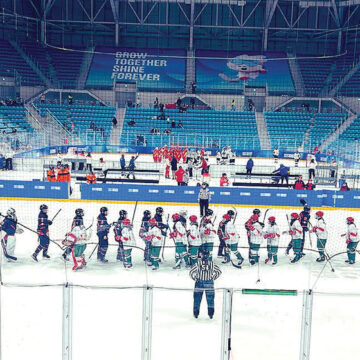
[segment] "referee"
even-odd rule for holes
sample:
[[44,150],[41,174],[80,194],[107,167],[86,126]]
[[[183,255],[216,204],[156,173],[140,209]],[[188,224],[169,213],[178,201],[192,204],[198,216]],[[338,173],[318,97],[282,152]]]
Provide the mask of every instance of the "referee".
[[211,320],[214,314],[214,299],[215,295],[214,286],[214,281],[221,275],[221,271],[218,266],[213,263],[213,261],[209,260],[209,251],[203,250],[201,253],[201,258],[191,269],[189,274],[192,279],[195,280],[193,313],[195,318],[198,318],[203,294],[204,290],[205,291],[208,307],[208,314]]
[[198,199],[200,207],[200,216],[202,217],[205,215],[208,208],[211,197],[210,191],[208,189],[208,184],[205,182],[204,181],[201,185],[201,187],[198,195]]

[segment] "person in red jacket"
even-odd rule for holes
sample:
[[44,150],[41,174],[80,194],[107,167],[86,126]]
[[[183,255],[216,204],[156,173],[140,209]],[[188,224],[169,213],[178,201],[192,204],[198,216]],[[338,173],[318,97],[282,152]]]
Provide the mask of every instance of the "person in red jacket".
[[204,174],[206,171],[208,174],[209,170],[209,167],[205,159],[206,158],[202,158],[202,163],[201,167],[202,171],[201,169],[201,174]]
[[347,184],[348,183],[344,182],[341,187],[340,190],[341,191],[350,191],[350,189]]
[[305,188],[305,184],[302,179],[302,176],[300,175],[294,185],[294,189],[299,190],[304,190]]
[[183,186],[184,185],[183,180],[183,176],[185,172],[185,170],[181,167],[183,166],[179,166],[179,168],[175,173],[176,181],[177,181],[179,186]]
[[310,178],[309,177],[308,182],[306,185],[306,190],[312,190],[316,187],[315,186],[312,182],[312,179]]
[[223,173],[221,178],[220,179],[220,185],[221,187],[225,186],[229,186],[229,180],[226,173]]
[[157,147],[156,147],[153,152],[153,159],[155,163],[157,163],[159,159],[159,151]]

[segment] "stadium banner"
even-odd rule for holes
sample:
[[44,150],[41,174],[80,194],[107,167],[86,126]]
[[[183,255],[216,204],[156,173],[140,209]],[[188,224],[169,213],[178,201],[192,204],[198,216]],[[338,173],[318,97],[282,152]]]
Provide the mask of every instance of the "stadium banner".
[[9,197],[32,198],[40,198],[63,199],[67,199],[69,195],[68,183],[62,182],[45,182],[38,180],[29,181],[5,180],[0,180],[0,197]]
[[[299,207],[301,198],[313,207],[341,207],[360,208],[360,191],[343,191],[321,190],[306,191],[289,189],[261,189],[241,187],[242,188],[230,187],[210,187],[211,199],[211,204],[233,204],[246,205],[279,206]],[[81,192],[81,199],[92,200],[138,201],[138,200],[157,203],[198,203],[198,195],[200,187],[182,186],[123,184],[88,184],[82,183],[80,188]]]
[[138,90],[175,91],[180,91],[184,89],[185,85],[185,76],[186,54],[185,50],[175,49],[145,49],[117,48],[97,47],[92,62],[86,84],[87,87],[112,86],[115,82],[126,83],[136,83]]
[[204,92],[234,92],[238,94],[243,94],[244,84],[253,87],[266,87],[269,94],[274,95],[291,94],[295,94],[295,90],[290,72],[288,61],[285,53],[277,52],[270,52],[263,54],[250,52],[232,51],[216,51],[196,50],[196,78],[197,90]]

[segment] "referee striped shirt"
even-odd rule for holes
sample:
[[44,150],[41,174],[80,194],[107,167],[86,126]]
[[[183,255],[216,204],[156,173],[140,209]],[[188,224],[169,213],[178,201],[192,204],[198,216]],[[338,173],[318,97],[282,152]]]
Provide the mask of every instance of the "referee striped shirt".
[[191,278],[196,281],[203,281],[216,280],[221,274],[222,273],[219,267],[212,262],[214,261],[203,262],[200,260],[191,268],[190,273],[189,273]]

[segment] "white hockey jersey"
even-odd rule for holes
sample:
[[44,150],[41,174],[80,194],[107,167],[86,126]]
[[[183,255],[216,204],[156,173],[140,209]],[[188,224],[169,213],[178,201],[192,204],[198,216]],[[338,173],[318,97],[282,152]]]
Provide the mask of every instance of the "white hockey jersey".
[[152,246],[162,246],[163,242],[163,237],[161,231],[161,229],[156,226],[152,226],[154,227],[150,227],[149,231],[143,235],[145,235],[145,237],[149,237],[151,242],[152,242]]
[[280,232],[278,225],[276,224],[273,225],[269,224],[265,230],[265,236],[267,239],[267,245],[272,246],[279,246]]
[[250,242],[254,244],[261,244],[261,243],[263,239],[263,230],[261,225],[257,222],[253,224],[250,230]]
[[313,226],[313,231],[316,234],[317,238],[322,240],[327,239],[328,235],[327,229],[326,226],[325,221],[321,218],[322,219],[318,219],[314,227]]
[[210,221],[208,222],[202,222],[202,224],[200,228],[200,236],[203,244],[204,243],[214,243],[214,242],[216,238],[216,231],[212,223]]
[[121,231],[121,240],[123,244],[124,247],[129,246],[136,246],[136,241],[131,227],[129,226],[123,226],[123,227]]
[[225,224],[225,242],[227,245],[236,244],[239,242],[240,238],[239,234],[236,231],[235,225],[230,221]]
[[196,246],[200,246],[202,243],[200,237],[199,228],[197,224],[191,224],[188,233],[188,239],[189,245]]
[[175,243],[181,243],[186,244],[187,236],[186,229],[184,225],[179,221],[178,220],[175,224],[173,233],[174,235],[174,239]]
[[352,242],[358,242],[358,233],[355,223],[354,225],[353,223],[348,225],[347,234],[347,239],[351,241]]
[[290,227],[291,234],[292,239],[301,239],[302,237],[303,229],[298,219],[296,219]]

